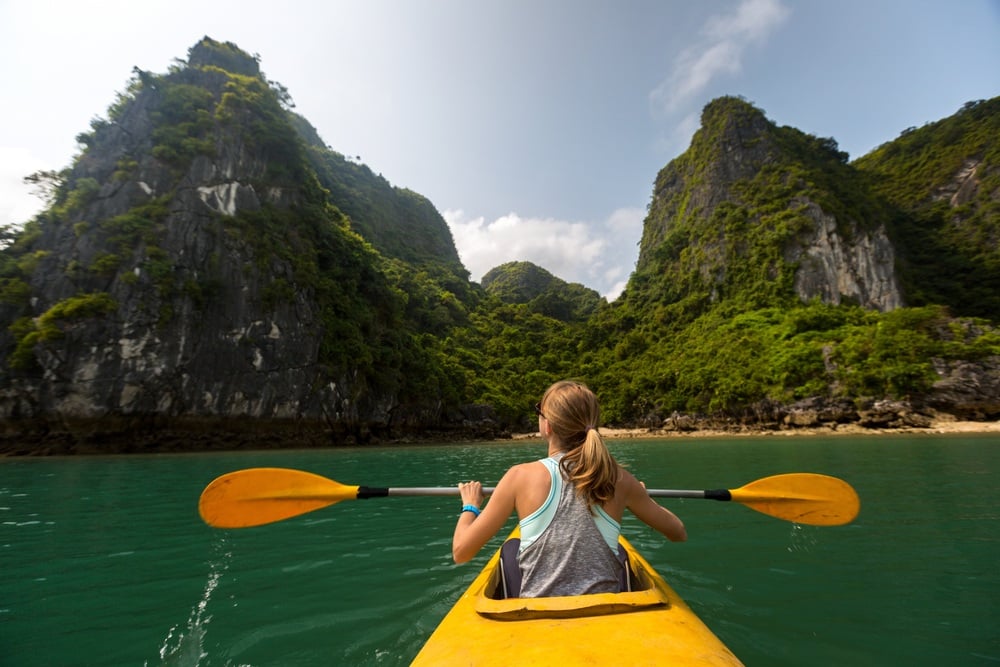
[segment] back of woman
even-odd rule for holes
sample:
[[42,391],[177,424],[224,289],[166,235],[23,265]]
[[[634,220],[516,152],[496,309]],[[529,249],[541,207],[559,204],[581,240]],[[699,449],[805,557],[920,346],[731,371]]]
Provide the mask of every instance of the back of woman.
[[621,523],[603,512],[603,504],[613,497],[619,468],[598,434],[599,404],[593,393],[579,383],[564,381],[550,387],[537,407],[540,432],[550,440],[549,457],[541,462],[549,469],[550,497],[556,504],[538,517],[521,517],[521,546],[518,559],[522,572],[522,597],[539,597],[619,591],[622,566],[617,556],[617,543]]
[[540,432],[547,442],[548,456],[542,460],[512,467],[500,480],[487,506],[480,512],[483,496],[479,481],[458,484],[464,504],[453,537],[453,556],[456,563],[468,561],[499,530],[513,511],[518,514],[521,530],[521,544],[518,559],[522,572],[521,597],[572,595],[618,591],[622,568],[616,552],[624,508],[675,542],[687,539],[682,522],[673,514],[653,501],[635,477],[620,467],[612,457],[598,431],[600,411],[596,396],[582,383],[561,380],[550,387],[536,407]]
[[616,543],[621,525],[605,517],[597,517],[572,484],[566,483],[557,467],[553,472],[556,476],[552,486],[558,487],[556,507],[549,522],[543,526],[533,526],[534,520],[530,517],[521,522],[521,547],[517,556],[522,578],[520,597],[542,597],[612,592],[619,591],[623,566],[617,556],[617,545],[613,551],[596,522],[600,520],[608,522]]

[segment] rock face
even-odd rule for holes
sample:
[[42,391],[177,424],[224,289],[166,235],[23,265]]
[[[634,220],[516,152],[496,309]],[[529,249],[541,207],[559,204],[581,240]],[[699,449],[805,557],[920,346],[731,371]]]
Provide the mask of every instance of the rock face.
[[[773,297],[779,300],[792,291],[802,302],[815,299],[834,304],[849,302],[886,312],[904,305],[895,270],[895,255],[883,219],[861,219],[847,209],[830,211],[826,202],[835,202],[837,184],[818,186],[828,179],[817,177],[816,154],[820,155],[824,171],[843,174],[845,184],[852,175],[831,140],[817,140],[791,128],[778,128],[750,104],[734,98],[720,98],[704,108],[701,127],[687,152],[660,172],[644,229],[636,273],[671,276],[674,283],[688,282],[689,288],[674,294],[679,301],[702,289],[715,301],[734,293],[735,273],[747,273],[741,263],[776,285]],[[702,277],[696,284],[682,278],[694,271]],[[696,265],[688,263],[691,256],[697,258]]]
[[[307,294],[297,290],[270,309],[259,308],[272,276],[292,276],[293,268],[286,262],[274,262],[267,273],[255,269],[255,248],[227,230],[221,219],[268,205],[290,208],[300,204],[304,196],[294,188],[254,188],[265,176],[267,157],[238,134],[220,137],[216,157],[197,156],[179,177],[144,146],[151,134],[149,119],[156,95],[142,95],[73,172],[76,180],[92,178],[104,184],[93,200],[71,215],[65,224],[47,225],[39,245],[52,249],[34,274],[31,285],[41,311],[81,293],[106,292],[120,305],[114,318],[88,318],[65,327],[62,345],[38,349],[43,383],[30,385],[32,402],[49,414],[80,417],[151,412],[166,414],[293,417],[317,408],[320,396],[310,390],[309,366],[317,360],[316,316]],[[80,233],[78,225],[126,216],[144,206],[151,207],[164,195],[168,198],[159,212],[135,213],[135,224],[155,227],[155,239],[130,239],[116,261],[120,264],[114,275],[71,270],[71,266],[92,267],[107,254],[111,232],[94,224]],[[121,154],[139,156],[133,177],[120,183],[110,177]],[[199,292],[212,291],[210,308],[201,306]],[[176,293],[176,285],[190,285],[188,293]],[[161,256],[169,259],[158,265],[154,260]]]
[[869,232],[851,222],[846,236],[839,233],[837,219],[812,202],[804,202],[805,215],[812,220],[811,229],[800,236],[797,242],[786,247],[786,259],[798,267],[795,273],[795,294],[804,302],[817,299],[825,303],[839,304],[847,301],[884,312],[904,306],[896,277],[894,249],[883,225]]
[[[348,218],[328,203],[302,143],[252,59],[234,48],[206,40],[191,50],[188,66],[159,78],[140,72],[133,97],[112,111],[110,122],[97,124],[53,208],[41,217],[31,241],[36,264],[27,279],[28,301],[0,306],[3,322],[22,322],[31,331],[17,339],[5,328],[0,337],[11,355],[0,379],[0,417],[12,434],[64,428],[90,434],[95,423],[106,437],[116,420],[126,437],[134,436],[137,421],[180,432],[197,431],[205,419],[234,424],[247,419],[263,432],[282,424],[293,433],[322,433],[327,440],[369,439],[381,431],[448,427],[439,399],[405,403],[401,395],[401,363],[388,370],[380,360],[365,359],[364,347],[402,328],[378,256],[349,226]],[[413,235],[450,239],[443,219],[409,222]],[[459,266],[453,243],[443,259]],[[458,429],[469,420],[458,414]]]
[[929,407],[971,420],[988,419],[1000,414],[1000,357],[995,356],[978,362],[934,360],[935,370],[940,378],[934,385],[933,390],[927,401]]
[[976,198],[978,189],[981,183],[978,173],[982,163],[981,159],[966,159],[962,166],[951,181],[935,189],[931,197],[933,201],[947,201],[952,208],[957,208],[973,202]]

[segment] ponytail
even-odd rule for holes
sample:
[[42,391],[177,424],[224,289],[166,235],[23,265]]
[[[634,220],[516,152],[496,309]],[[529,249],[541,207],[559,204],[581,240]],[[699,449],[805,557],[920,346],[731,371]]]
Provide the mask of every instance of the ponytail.
[[599,419],[599,404],[593,392],[583,384],[569,381],[561,381],[551,386],[546,392],[541,402],[542,412],[560,443],[560,447],[566,453],[559,464],[565,475],[574,485],[577,493],[591,505],[607,503],[614,495],[615,485],[619,476],[619,467],[597,430]]
[[606,503],[613,498],[618,475],[618,465],[611,455],[602,438],[595,428],[587,429],[582,445],[568,452],[559,464],[576,488],[577,493],[588,501],[590,505]]

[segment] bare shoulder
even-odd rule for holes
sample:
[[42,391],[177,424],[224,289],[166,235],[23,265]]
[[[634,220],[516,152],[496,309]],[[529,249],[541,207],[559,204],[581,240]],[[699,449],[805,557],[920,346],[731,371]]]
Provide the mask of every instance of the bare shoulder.
[[533,461],[516,464],[509,468],[500,481],[509,484],[518,484],[525,481],[534,480],[542,474],[547,474],[545,467],[539,461]]
[[541,506],[548,494],[550,486],[550,481],[548,472],[544,465],[537,461],[514,465],[508,470],[498,484],[494,495],[500,497],[504,503],[510,503],[517,512],[520,520],[529,515]]

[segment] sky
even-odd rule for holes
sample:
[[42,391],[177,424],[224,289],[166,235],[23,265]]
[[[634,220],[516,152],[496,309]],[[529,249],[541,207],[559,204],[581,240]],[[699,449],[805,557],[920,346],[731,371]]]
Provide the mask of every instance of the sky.
[[644,218],[658,171],[688,148],[703,107],[715,97],[739,94],[777,123],[834,140],[854,159],[911,128],[949,116],[969,101],[1000,96],[1000,0],[321,0],[142,0],[0,0],[0,65],[5,87],[0,113],[0,224],[22,224],[43,206],[22,177],[41,169],[62,170],[81,151],[74,138],[108,110],[135,67],[162,74],[205,34],[258,55],[265,76],[286,86],[296,106],[333,150],[356,157],[393,184],[427,196],[447,221],[464,264],[476,282],[490,269],[507,261],[533,261],[564,280],[581,283],[612,299],[619,295],[635,266]]

